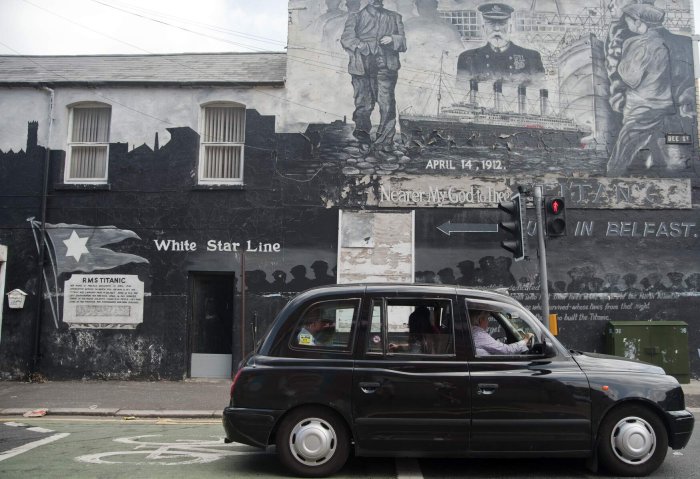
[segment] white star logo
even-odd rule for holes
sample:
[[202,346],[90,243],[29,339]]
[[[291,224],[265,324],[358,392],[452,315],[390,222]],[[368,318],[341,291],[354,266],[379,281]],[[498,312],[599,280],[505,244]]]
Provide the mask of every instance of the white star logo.
[[79,262],[82,254],[89,254],[89,250],[86,246],[89,237],[82,238],[78,236],[78,235],[74,229],[69,239],[63,241],[67,248],[66,256],[71,256],[75,258],[75,260]]

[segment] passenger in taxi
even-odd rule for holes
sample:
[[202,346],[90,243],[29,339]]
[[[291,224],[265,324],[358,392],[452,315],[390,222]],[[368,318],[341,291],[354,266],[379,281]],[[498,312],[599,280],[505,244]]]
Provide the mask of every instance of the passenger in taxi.
[[415,308],[415,310],[409,315],[408,322],[409,335],[407,344],[403,344],[389,343],[389,351],[394,352],[403,352],[425,354],[435,354],[434,345],[432,341],[434,334],[439,334],[439,332],[431,322],[429,309],[422,305]]

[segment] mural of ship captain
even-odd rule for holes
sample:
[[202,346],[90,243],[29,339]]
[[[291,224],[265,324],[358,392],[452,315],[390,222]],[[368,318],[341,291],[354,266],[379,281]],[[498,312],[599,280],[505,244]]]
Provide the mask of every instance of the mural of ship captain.
[[457,69],[458,81],[473,79],[483,80],[488,79],[504,79],[519,75],[531,76],[545,73],[540,53],[534,50],[521,47],[510,41],[510,34],[512,29],[511,20],[511,15],[514,9],[508,5],[500,3],[487,3],[479,6],[478,8],[483,20],[482,28],[487,44],[477,48],[467,50],[461,53],[458,59]]

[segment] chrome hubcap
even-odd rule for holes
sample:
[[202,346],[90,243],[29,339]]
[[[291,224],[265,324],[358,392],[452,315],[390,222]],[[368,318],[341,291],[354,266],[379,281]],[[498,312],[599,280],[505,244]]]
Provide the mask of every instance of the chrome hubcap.
[[610,439],[613,451],[620,460],[628,464],[637,465],[644,463],[653,455],[656,447],[656,439],[654,431],[647,421],[638,417],[628,417],[619,421],[613,429]]
[[329,461],[335,452],[337,443],[336,433],[329,423],[319,418],[309,418],[303,420],[296,424],[291,433],[289,439],[289,447],[296,459],[303,464],[311,466],[317,466]]

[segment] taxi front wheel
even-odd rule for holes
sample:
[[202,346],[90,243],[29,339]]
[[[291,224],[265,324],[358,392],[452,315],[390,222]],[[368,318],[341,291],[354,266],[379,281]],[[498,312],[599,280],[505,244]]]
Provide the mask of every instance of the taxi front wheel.
[[668,449],[668,443],[667,432],[661,419],[648,408],[638,405],[628,405],[619,407],[608,414],[602,423],[598,440],[598,453],[601,464],[612,473],[622,476],[645,476],[656,470],[664,460]]
[[338,471],[345,463],[349,455],[349,435],[344,421],[333,411],[318,407],[302,407],[290,413],[282,422],[276,436],[276,447],[278,456],[282,464],[297,475],[303,477],[325,477]]

